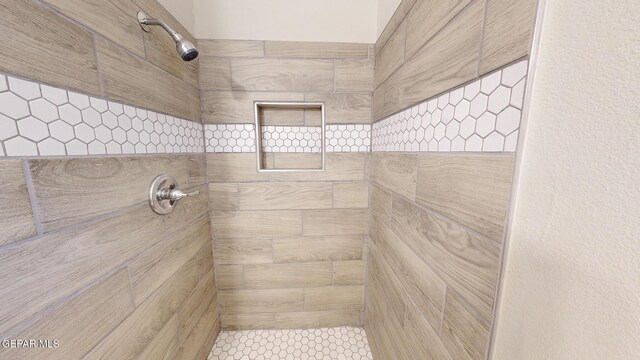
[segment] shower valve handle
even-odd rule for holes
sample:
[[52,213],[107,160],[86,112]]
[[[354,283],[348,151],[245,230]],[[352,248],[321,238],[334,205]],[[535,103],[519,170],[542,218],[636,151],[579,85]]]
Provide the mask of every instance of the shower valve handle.
[[187,192],[181,191],[175,179],[168,175],[162,174],[154,178],[149,187],[148,194],[148,201],[152,210],[158,214],[165,215],[171,212],[177,204],[179,200],[189,197],[199,195],[199,191]]
[[160,190],[159,189],[157,196],[159,200],[166,200],[177,201],[187,197],[199,195],[199,191],[195,191],[186,193],[179,189],[175,188],[165,188]]

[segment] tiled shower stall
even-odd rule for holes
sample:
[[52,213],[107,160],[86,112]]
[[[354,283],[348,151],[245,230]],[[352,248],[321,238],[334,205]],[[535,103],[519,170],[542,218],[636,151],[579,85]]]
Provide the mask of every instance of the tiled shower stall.
[[[0,293],[0,339],[57,339],[58,348],[0,349],[0,358],[65,359],[485,359],[489,350],[514,167],[524,103],[536,1],[472,0],[451,2],[403,0],[375,44],[313,43],[278,41],[196,39],[155,0],[122,0],[97,3],[54,0],[21,2],[0,0],[0,30],[15,35],[0,45],[0,179],[10,191],[1,193],[0,226],[0,277],[5,284]],[[154,215],[147,204],[147,189],[154,176],[165,173],[174,176],[182,189],[199,191],[199,195],[182,200],[169,216]],[[144,33],[133,15],[140,9],[166,20],[200,48],[199,60],[186,63],[176,57],[173,42],[159,29]],[[325,104],[325,128],[318,127],[318,114],[305,110],[263,112],[263,126],[255,127],[254,101],[312,102]],[[290,171],[256,171],[257,136],[261,139],[264,162]],[[5,51],[7,42],[24,56],[19,63]],[[323,171],[307,171],[320,157],[325,158]]]

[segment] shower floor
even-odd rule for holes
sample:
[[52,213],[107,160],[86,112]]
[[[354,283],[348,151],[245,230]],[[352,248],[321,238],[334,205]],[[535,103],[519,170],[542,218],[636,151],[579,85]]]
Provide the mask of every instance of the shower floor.
[[207,360],[337,360],[371,360],[372,356],[364,329],[351,327],[338,327],[336,328],[304,329],[298,330],[260,330],[238,331],[225,331],[221,332]]

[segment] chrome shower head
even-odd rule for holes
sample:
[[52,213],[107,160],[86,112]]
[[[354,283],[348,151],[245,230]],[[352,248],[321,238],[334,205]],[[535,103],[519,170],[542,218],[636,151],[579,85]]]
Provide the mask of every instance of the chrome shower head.
[[193,44],[187,40],[183,39],[176,43],[176,47],[179,54],[184,61],[189,61],[193,60],[198,57],[199,53]]
[[154,25],[160,26],[170,34],[176,44],[176,49],[183,61],[192,61],[200,54],[193,44],[166,24],[164,21],[150,18],[147,14],[142,11],[138,11],[137,17],[140,25],[145,32],[149,32],[150,30],[149,26]]

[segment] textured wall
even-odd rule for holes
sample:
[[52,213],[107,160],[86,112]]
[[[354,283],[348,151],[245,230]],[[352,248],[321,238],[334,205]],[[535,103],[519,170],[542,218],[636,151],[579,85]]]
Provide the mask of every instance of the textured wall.
[[[177,58],[171,39],[162,31],[144,35],[135,21],[135,12],[141,8],[168,21],[190,37],[156,1],[67,2],[54,0],[45,2],[27,1],[1,1],[2,29],[10,35],[0,42],[0,74],[0,181],[8,187],[0,196],[0,265],[0,278],[4,285],[0,293],[0,339],[28,339],[59,340],[59,348],[0,349],[0,358],[23,359],[164,358],[205,359],[220,328],[215,287],[205,174],[205,155],[194,153],[204,148],[197,86],[197,63],[185,64]],[[161,172],[174,175],[184,189],[199,189],[202,195],[184,201],[170,216],[157,216],[148,208],[146,194],[150,180]]]
[[547,1],[536,63],[526,135],[505,268],[504,283],[498,315],[494,359],[635,359],[640,351],[638,336],[640,332],[640,285],[638,281],[640,234],[638,226],[640,161],[638,89],[640,60],[638,28],[640,8],[637,1],[621,1],[614,4],[596,1]]

